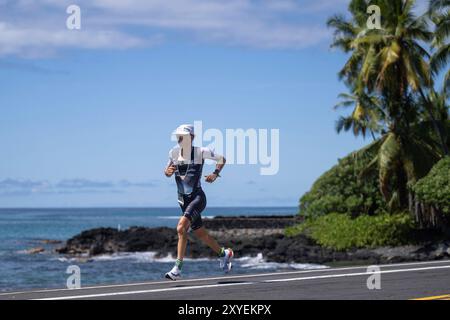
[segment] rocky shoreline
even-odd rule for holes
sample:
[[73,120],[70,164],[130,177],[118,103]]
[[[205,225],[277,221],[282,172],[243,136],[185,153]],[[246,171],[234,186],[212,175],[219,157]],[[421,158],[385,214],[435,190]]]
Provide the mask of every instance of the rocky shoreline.
[[[450,257],[450,241],[435,243],[425,243],[421,245],[338,251],[321,247],[305,236],[287,237],[283,234],[285,227],[301,222],[300,218],[296,216],[275,217],[218,217],[211,219],[204,219],[204,224],[211,234],[217,238],[222,245],[233,247],[236,257],[255,256],[261,252],[266,261],[273,262],[308,263],[334,265],[339,264],[372,264],[435,260]],[[168,255],[176,256],[177,238],[176,231],[172,228],[161,227],[155,228],[132,227],[121,231],[110,228],[100,228],[85,231],[68,240],[63,247],[56,249],[58,253],[71,256],[89,257],[102,254],[112,254],[122,252],[137,252],[152,251],[157,253],[157,257],[164,257]],[[193,234],[189,234],[189,242],[187,250],[187,258],[215,257],[214,253],[202,243],[197,240]]]

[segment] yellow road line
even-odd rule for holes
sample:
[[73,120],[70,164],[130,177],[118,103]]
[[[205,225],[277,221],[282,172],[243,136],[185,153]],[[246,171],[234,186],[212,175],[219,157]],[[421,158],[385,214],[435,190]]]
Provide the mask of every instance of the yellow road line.
[[448,295],[433,296],[420,298],[412,299],[415,300],[419,300],[423,301],[432,300],[450,300],[450,294],[446,294]]

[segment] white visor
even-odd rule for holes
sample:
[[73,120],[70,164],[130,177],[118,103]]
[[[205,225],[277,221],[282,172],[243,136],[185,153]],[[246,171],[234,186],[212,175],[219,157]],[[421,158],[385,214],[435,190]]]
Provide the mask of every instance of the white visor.
[[187,135],[194,135],[194,127],[191,125],[182,125],[180,126],[172,133],[178,136]]

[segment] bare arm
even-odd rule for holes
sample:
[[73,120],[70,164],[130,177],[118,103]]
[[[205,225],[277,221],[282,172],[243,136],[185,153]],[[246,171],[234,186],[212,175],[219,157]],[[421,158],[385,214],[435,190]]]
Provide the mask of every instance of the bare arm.
[[165,176],[167,177],[171,177],[173,175],[177,168],[176,167],[173,163],[174,162],[170,161],[169,162],[166,167],[164,171]]
[[226,163],[226,159],[222,156],[217,162],[215,171],[211,174],[207,176],[206,177],[205,181],[209,183],[211,183],[215,181],[220,175],[220,173],[224,167]]

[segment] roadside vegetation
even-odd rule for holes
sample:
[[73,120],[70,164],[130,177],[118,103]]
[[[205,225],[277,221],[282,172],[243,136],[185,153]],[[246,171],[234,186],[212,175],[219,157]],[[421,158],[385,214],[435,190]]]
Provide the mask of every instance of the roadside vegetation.
[[332,213],[315,219],[308,219],[305,223],[292,227],[286,229],[286,235],[295,235],[299,233],[305,234],[314,239],[319,244],[325,247],[340,250],[351,248],[357,248],[385,246],[395,246],[410,243],[414,240],[413,236],[414,232],[414,223],[409,214],[389,214],[385,213],[374,216],[361,215],[357,219],[345,214]]
[[[305,233],[324,246],[340,249],[404,244],[415,240],[415,236],[425,230],[439,233],[448,232],[450,216],[450,118],[449,109],[450,87],[450,0],[430,0],[427,12],[418,13],[413,0],[351,0],[349,6],[350,17],[338,14],[328,19],[328,26],[334,30],[334,40],[331,46],[345,52],[349,58],[338,75],[348,88],[348,92],[340,94],[336,109],[350,109],[349,113],[339,117],[336,123],[337,133],[346,132],[372,140],[367,146],[350,154],[319,178],[312,187],[300,200],[300,212],[306,219],[304,224],[287,229],[287,234],[291,236],[300,233]],[[367,9],[369,5],[378,5],[381,10],[381,29],[369,29],[367,23]]]
[[[450,218],[450,157],[446,157],[435,165],[428,175],[421,179],[412,187],[418,201],[418,205],[421,207],[427,207],[429,208],[419,210],[429,211],[433,213],[435,218]],[[444,224],[448,224],[448,221],[436,221],[435,225]]]

